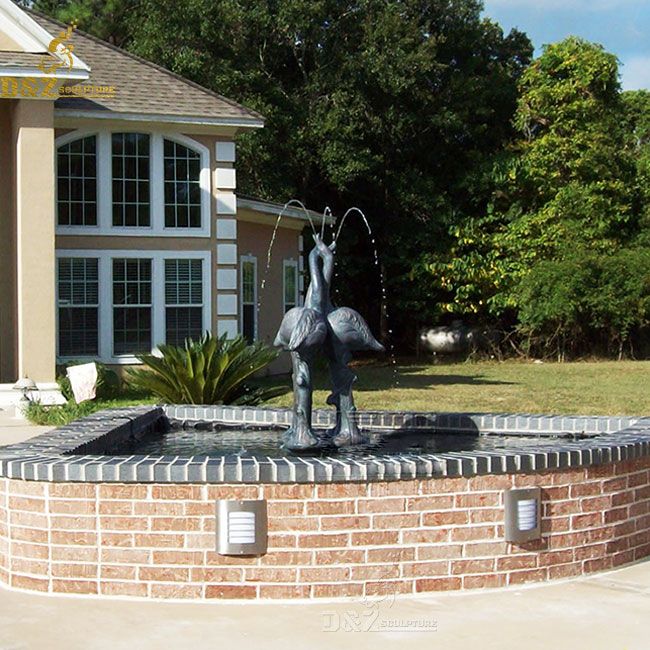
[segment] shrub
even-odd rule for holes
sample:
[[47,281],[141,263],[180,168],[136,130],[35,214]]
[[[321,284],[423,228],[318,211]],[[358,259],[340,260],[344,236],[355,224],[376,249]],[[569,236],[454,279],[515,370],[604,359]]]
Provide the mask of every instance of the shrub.
[[265,367],[278,356],[278,351],[260,342],[250,345],[240,336],[229,341],[225,335],[216,339],[207,332],[199,341],[188,339],[183,347],[167,345],[159,346],[160,356],[146,354],[138,357],[145,367],[128,370],[129,381],[133,387],[150,393],[168,403],[255,405],[279,395],[284,389],[253,387],[247,382],[254,374]]

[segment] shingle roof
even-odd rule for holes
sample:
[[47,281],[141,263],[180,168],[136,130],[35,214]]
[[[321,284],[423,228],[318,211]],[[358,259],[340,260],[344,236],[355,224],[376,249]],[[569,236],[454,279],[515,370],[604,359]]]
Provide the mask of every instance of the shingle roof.
[[[176,74],[81,31],[75,31],[72,41],[75,54],[91,68],[90,81],[80,85],[105,86],[115,86],[115,95],[91,99],[87,98],[65,97],[56,101],[55,108],[63,110],[92,111],[127,114],[138,114],[176,118],[204,119],[261,126],[263,119],[261,115]],[[41,27],[53,34],[65,26],[59,22],[29,10],[29,14]]]
[[43,53],[21,52],[0,51],[0,66],[24,67],[29,68],[37,67],[44,55],[45,56],[51,56],[53,55]]

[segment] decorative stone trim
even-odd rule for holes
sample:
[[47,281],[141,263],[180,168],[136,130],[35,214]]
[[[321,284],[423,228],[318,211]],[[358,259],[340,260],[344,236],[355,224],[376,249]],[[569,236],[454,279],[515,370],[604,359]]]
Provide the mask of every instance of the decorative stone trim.
[[[475,432],[479,434],[504,434],[516,432],[537,437],[562,432],[593,434],[589,438],[573,441],[559,439],[556,447],[527,445],[525,449],[484,452],[461,452],[434,454],[413,454],[369,455],[361,459],[347,459],[344,453],[326,458],[298,457],[285,458],[181,456],[112,456],[113,450],[126,439],[139,437],[166,424],[167,419],[185,422],[208,421],[216,423],[267,426],[288,426],[292,415],[288,409],[217,406],[144,406],[100,412],[23,443],[0,448],[0,478],[65,482],[178,483],[327,483],[373,482],[531,472],[575,468],[644,458],[650,455],[650,417],[622,417],[553,416],[521,414],[365,412],[357,414],[361,427],[383,430],[430,431],[434,433]],[[334,411],[316,410],[313,419],[314,427],[333,427]]]

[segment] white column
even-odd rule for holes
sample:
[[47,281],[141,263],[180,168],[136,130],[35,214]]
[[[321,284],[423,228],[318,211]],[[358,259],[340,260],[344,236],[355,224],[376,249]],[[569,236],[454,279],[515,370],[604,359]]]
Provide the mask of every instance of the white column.
[[236,172],[234,165],[236,158],[235,142],[229,141],[217,141],[215,148],[215,156],[216,166],[214,176],[217,215],[216,226],[217,249],[216,253],[217,293],[216,297],[217,317],[216,331],[218,336],[226,334],[231,338],[239,333],[239,306],[238,302],[239,288],[237,233],[236,215],[237,209],[236,193]]

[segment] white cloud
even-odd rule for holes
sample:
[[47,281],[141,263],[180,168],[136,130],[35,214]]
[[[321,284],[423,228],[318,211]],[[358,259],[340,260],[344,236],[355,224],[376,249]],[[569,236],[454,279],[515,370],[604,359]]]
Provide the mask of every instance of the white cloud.
[[622,85],[624,90],[650,89],[650,55],[644,56],[636,56],[627,58],[622,61],[621,69]]

